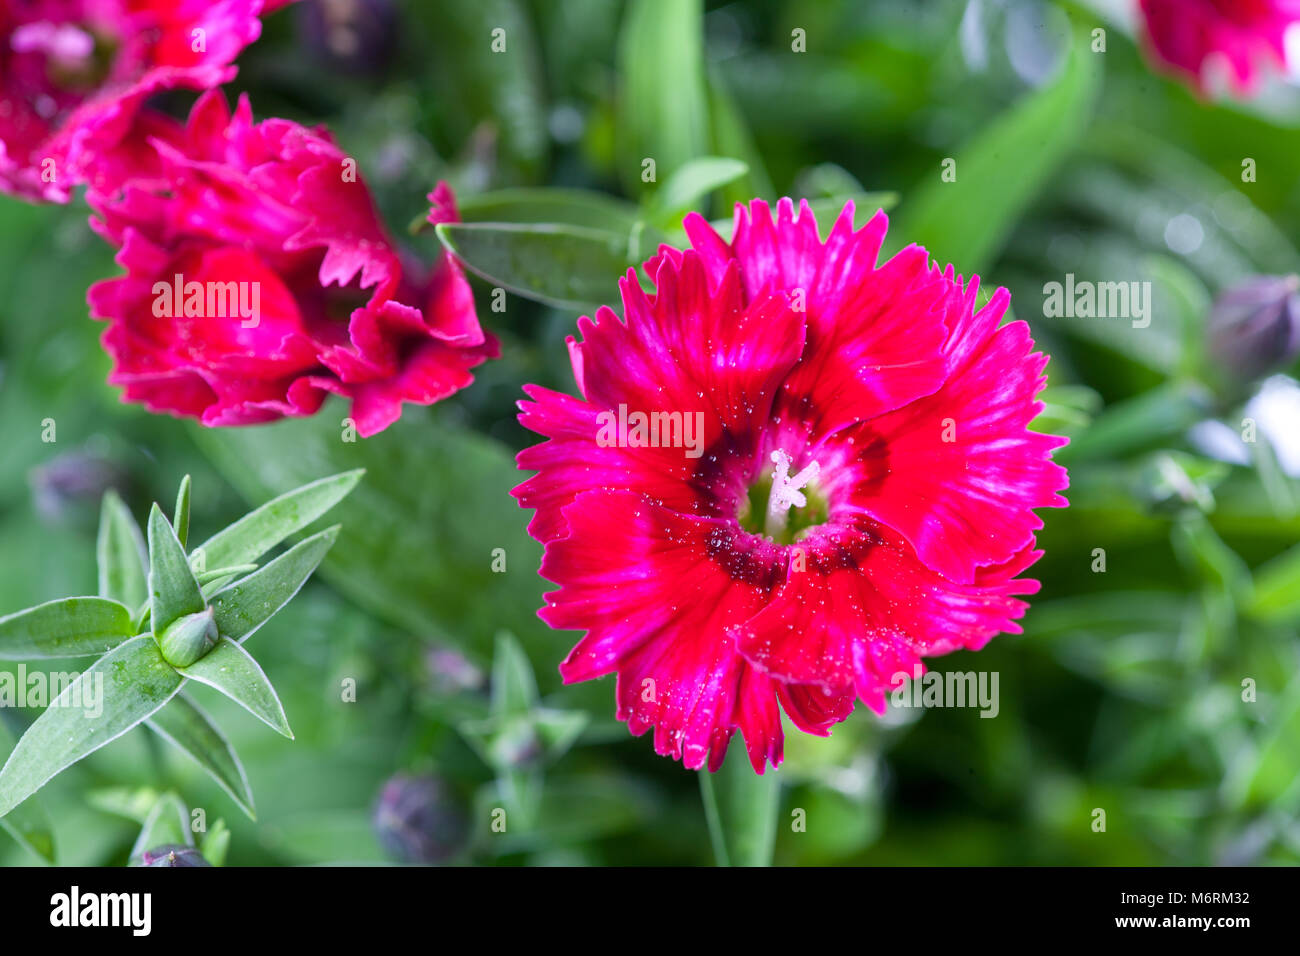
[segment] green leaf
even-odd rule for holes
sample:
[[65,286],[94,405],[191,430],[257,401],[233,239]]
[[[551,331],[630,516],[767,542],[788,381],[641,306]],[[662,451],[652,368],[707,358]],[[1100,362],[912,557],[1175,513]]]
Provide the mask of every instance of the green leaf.
[[722,77],[715,71],[709,78],[709,111],[711,119],[713,148],[718,153],[745,161],[747,174],[722,188],[722,198],[726,204],[745,203],[754,198],[775,199],[776,191],[764,164],[764,160],[743,115],[735,103]]
[[684,214],[696,206],[711,193],[747,174],[748,166],[742,161],[725,157],[707,156],[692,160],[675,171],[656,193],[650,205],[651,213],[657,223],[668,226],[677,225]]
[[1050,434],[1073,434],[1087,427],[1103,406],[1103,399],[1096,391],[1086,386],[1078,385],[1049,386],[1039,393],[1038,399],[1045,407],[1030,424],[1030,430]]
[[108,787],[91,790],[86,797],[88,804],[101,811],[126,818],[142,825],[152,811],[161,795],[159,791],[151,787]]
[[[438,55],[423,55],[418,62],[431,73],[426,89],[432,96],[454,88],[458,93],[438,106],[439,128],[450,127],[450,136],[459,141],[468,140],[476,124],[491,119],[493,164],[507,165],[510,179],[537,179],[537,170],[546,159],[549,142],[545,96],[547,85],[530,15],[519,0],[477,0],[471,3],[422,3],[409,5],[404,14],[408,35],[428,38],[437,45]],[[497,28],[506,47],[499,49],[495,43]]]
[[286,737],[293,739],[281,702],[261,667],[242,646],[224,636],[212,651],[191,665],[177,669],[186,677],[208,685],[218,690]]
[[1251,572],[1245,561],[1222,540],[1202,513],[1188,511],[1176,522],[1172,530],[1172,540],[1175,552],[1187,567],[1205,581],[1216,586],[1235,601],[1243,603],[1249,593],[1251,584]]
[[220,867],[225,865],[232,834],[223,820],[219,818],[209,829],[200,841],[199,850],[202,856],[214,867]]
[[[506,832],[486,834],[482,851],[496,856],[580,845],[617,833],[642,829],[655,817],[658,810],[655,800],[625,774],[608,773],[556,778],[548,782],[531,826],[515,826],[516,818],[512,814]],[[492,811],[508,796],[501,792],[501,784],[495,783],[480,790],[475,798],[475,819],[492,820]]]
[[182,547],[186,545],[190,521],[191,489],[191,477],[187,474],[183,478],[179,487],[173,518],[173,525],[178,539]]
[[73,657],[101,654],[135,634],[129,609],[112,599],[86,596],[56,600],[0,618],[0,659],[15,660]]
[[255,561],[273,547],[318,519],[352,491],[365,473],[365,469],[354,469],[314,481],[281,494],[215,535],[194,550],[193,558],[202,552],[204,567],[218,567],[240,565]]
[[704,73],[703,13],[701,0],[632,0],[627,7],[618,47],[618,71],[623,83],[618,100],[617,139],[623,149],[619,160],[624,181],[634,188],[641,187],[641,162],[647,158],[655,160],[658,178],[669,176],[691,160],[707,153],[710,134],[707,92]]
[[1226,478],[1230,471],[1230,466],[1222,462],[1178,451],[1160,451],[1142,459],[1134,481],[1134,498],[1157,512],[1178,513],[1191,506],[1207,513],[1215,509],[1214,488]]
[[476,274],[491,283],[528,298],[562,309],[587,310],[618,301],[617,281],[629,268],[628,235],[563,224],[467,224],[441,223],[435,229],[444,246]]
[[[233,580],[258,569],[258,564],[246,564],[220,568],[209,571],[195,571],[195,578],[200,584],[205,601],[226,586]],[[137,632],[143,631],[150,622],[151,614],[148,604],[138,608],[134,617]]]
[[27,730],[0,772],[0,817],[6,814],[60,772],[110,742],[151,716],[176,694],[184,679],[164,661],[151,634],[144,634],[128,640],[101,658],[69,685]]
[[202,587],[224,579],[239,577],[257,570],[258,565],[254,563],[235,565],[196,573],[196,578]]
[[178,694],[169,704],[149,718],[147,723],[150,728],[191,758],[209,773],[251,819],[256,819],[253,796],[244,769],[232,746],[208,715],[184,694]]
[[532,718],[537,734],[543,745],[547,761],[553,762],[565,754],[577,741],[590,722],[588,714],[582,711],[547,708],[538,708],[533,711]]
[[109,598],[131,607],[136,607],[148,599],[147,572],[147,558],[144,541],[138,525],[116,492],[110,488],[102,497],[100,522],[97,542],[98,592],[101,597]]
[[[536,574],[542,548],[525,531],[530,514],[511,504],[510,491],[521,479],[511,449],[488,437],[447,422],[441,410],[408,407],[400,420],[378,435],[351,444],[339,441],[338,421],[348,412],[343,402],[334,402],[317,415],[249,429],[192,428],[191,433],[232,485],[252,502],[274,494],[326,469],[366,466],[368,477],[335,513],[342,526],[338,546],[332,549],[319,571],[334,587],[380,619],[409,632],[462,648],[478,663],[491,660],[493,635],[508,625],[535,661],[562,656],[569,636],[551,630],[535,617],[546,585]],[[493,570],[497,555],[505,562],[503,571]],[[555,682],[552,665],[545,675]]]
[[1296,546],[1261,566],[1255,571],[1253,594],[1247,609],[1248,613],[1258,620],[1280,623],[1289,623],[1300,620],[1300,546]]
[[554,223],[591,228],[618,234],[629,233],[640,217],[640,210],[632,203],[597,192],[577,189],[551,188],[538,189],[514,188],[481,193],[457,201],[461,221],[467,223],[526,223],[537,224]]
[[[6,816],[0,819],[0,828],[6,831],[20,844],[48,863],[56,863],[53,826],[45,809],[35,801],[28,801],[17,807]],[[0,751],[8,755],[15,743],[4,722],[0,720]]]
[[200,588],[176,534],[158,506],[153,504],[148,523],[148,535],[150,559],[150,593],[152,629],[156,632],[160,632],[180,617],[202,611],[206,607]]
[[1254,747],[1237,754],[1224,779],[1223,790],[1225,801],[1234,810],[1262,808],[1275,804],[1287,791],[1294,792],[1297,785],[1296,768],[1300,759],[1300,678],[1294,678],[1279,692],[1273,719],[1262,728]]
[[1213,409],[1213,398],[1205,387],[1194,383],[1169,381],[1147,392],[1111,406],[1098,416],[1090,427],[1054,453],[1054,459],[1062,464],[1119,457],[1134,450],[1149,448],[1185,430],[1203,418]]
[[699,771],[706,818],[718,866],[769,866],[772,860],[780,798],[780,783],[772,771],[760,776],[753,771],[744,748],[733,746],[718,773]]
[[1281,519],[1295,518],[1298,509],[1297,500],[1300,495],[1300,483],[1288,475],[1279,461],[1274,443],[1266,436],[1257,436],[1257,440],[1249,444],[1251,459],[1262,486],[1275,514]]
[[1089,53],[1089,37],[1081,32],[1073,35],[1068,58],[1057,80],[1030,94],[954,152],[956,181],[944,182],[938,162],[910,197],[890,234],[896,246],[919,242],[938,263],[954,263],[963,274],[983,273],[991,266],[1021,215],[1088,125],[1099,84],[1102,59]]
[[194,845],[188,809],[176,794],[168,792],[162,795],[151,810],[130,852],[131,864],[137,863],[145,852],[165,845]]
[[213,595],[211,602],[220,636],[241,642],[253,633],[295,595],[319,564],[336,539],[340,527],[336,525],[307,538],[259,570]]
[[502,632],[497,634],[491,681],[491,714],[496,717],[525,713],[533,708],[538,698],[538,691],[532,666],[516,638],[508,633]]

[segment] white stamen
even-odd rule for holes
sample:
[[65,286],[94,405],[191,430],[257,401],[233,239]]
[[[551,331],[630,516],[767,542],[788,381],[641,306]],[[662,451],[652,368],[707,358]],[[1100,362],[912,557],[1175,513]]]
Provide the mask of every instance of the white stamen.
[[766,517],[765,528],[769,535],[775,537],[785,526],[788,512],[791,507],[804,507],[807,503],[806,497],[801,490],[820,474],[820,466],[816,461],[812,462],[792,477],[788,474],[793,459],[780,449],[771,452],[771,459],[775,464]]

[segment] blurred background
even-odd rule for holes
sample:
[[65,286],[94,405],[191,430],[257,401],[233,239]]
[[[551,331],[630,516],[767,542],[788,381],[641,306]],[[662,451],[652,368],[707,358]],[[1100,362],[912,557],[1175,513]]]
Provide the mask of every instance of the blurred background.
[[[1040,430],[1069,434],[1070,509],[1044,514],[1042,587],[1018,635],[931,662],[936,671],[998,671],[1001,712],[991,720],[970,709],[857,713],[828,740],[788,735],[775,861],[786,864],[1293,864],[1300,860],[1300,394],[1294,352],[1300,313],[1289,277],[1300,263],[1300,86],[1275,76],[1252,101],[1207,100],[1153,70],[1135,39],[1134,4],[991,0],[701,2],[697,0],[346,0],[302,3],[269,17],[229,93],[248,91],[255,115],[326,124],[368,181],[394,234],[404,238],[437,178],[454,185],[466,220],[558,220],[609,234],[616,266],[637,262],[681,223],[656,197],[658,185],[693,157],[739,158],[748,170],[703,201],[715,219],[752,197],[805,196],[827,211],[855,197],[861,218],[887,207],[894,247],[919,241],[940,261],[1012,291],[1012,307],[1052,358]],[[534,617],[547,586],[509,489],[520,480],[512,455],[533,440],[513,419],[523,382],[573,391],[563,339],[582,310],[509,295],[504,313],[491,310],[491,283],[474,279],[483,323],[503,340],[503,359],[480,367],[474,387],[361,443],[339,441],[346,406],[332,402],[314,419],[215,432],[118,403],[83,291],[116,268],[79,208],[0,203],[0,613],[94,588],[94,533],[100,493],[118,487],[138,517],[194,475],[194,526],[202,537],[276,492],[350,466],[370,469],[360,488],[330,515],[345,531],[316,579],[256,637],[260,661],[279,689],[298,740],[280,739],[216,693],[194,692],[233,738],[259,804],[252,822],[192,763],[140,728],[63,774],[35,798],[52,821],[59,863],[123,865],[140,826],[123,808],[168,788],[232,829],[228,863],[708,864],[713,860],[696,778],[613,720],[613,679],[562,689],[556,667],[575,636],[551,632]],[[1151,323],[1045,315],[1045,284],[1075,280],[1152,283]],[[543,290],[548,301],[613,301],[617,270],[599,262],[592,291]],[[490,808],[516,800],[533,824],[491,834]],[[495,703],[526,717],[488,739],[481,730]],[[36,857],[0,833],[0,864],[33,863]],[[34,715],[6,708],[0,721],[15,736]],[[597,191],[552,200],[538,186]],[[431,256],[439,240],[427,232],[408,241]],[[659,182],[643,182],[641,158],[656,158]],[[794,809],[807,810],[807,832],[790,829]]]

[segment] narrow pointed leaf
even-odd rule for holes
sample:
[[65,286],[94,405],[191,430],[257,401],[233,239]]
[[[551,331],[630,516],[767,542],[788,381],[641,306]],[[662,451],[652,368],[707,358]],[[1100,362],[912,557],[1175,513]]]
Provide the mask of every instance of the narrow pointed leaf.
[[[383,441],[341,442],[336,422],[348,413],[341,399],[336,408],[308,418],[286,418],[275,424],[248,429],[212,429],[193,424],[189,433],[249,501],[263,500],[326,470],[369,467],[364,484],[336,509],[344,530],[317,573],[369,612],[398,627],[424,632],[466,651],[476,663],[491,661],[494,633],[508,620],[536,661],[562,655],[568,646],[566,635],[548,629],[534,614],[543,601],[544,581],[530,570],[541,560],[541,547],[526,533],[527,515],[499,507],[518,480],[513,451],[497,440],[448,422],[445,408],[411,408],[384,433]],[[493,546],[509,555],[509,574],[492,571]],[[430,548],[431,535],[440,545]]]
[[365,469],[354,469],[312,482],[273,499],[215,535],[194,551],[203,555],[204,567],[234,566],[253,562],[289,536],[303,529],[319,518],[349,493],[365,473]]
[[0,819],[0,829],[6,832],[21,845],[49,864],[56,863],[54,836],[51,822],[47,813],[40,805],[34,802],[25,802],[11,811],[8,815]]
[[306,539],[256,572],[213,595],[211,599],[219,632],[223,637],[242,642],[290,600],[316,568],[337,537],[339,526],[334,526]]
[[110,489],[103,495],[97,545],[98,591],[100,596],[121,602],[129,607],[135,607],[148,599],[147,572],[147,559],[144,540],[138,525],[117,493]]
[[634,0],[626,6],[618,44],[617,66],[621,84],[616,125],[620,169],[629,188],[641,187],[642,159],[655,158],[660,180],[708,151],[710,128],[705,72],[703,0]]
[[130,852],[131,864],[136,864],[146,851],[166,845],[194,845],[190,824],[188,809],[176,794],[168,792],[162,795],[151,810]]
[[190,475],[185,475],[180,485],[173,515],[173,526],[179,541],[183,548],[186,544],[190,521],[191,487],[191,479]]
[[153,787],[106,787],[93,790],[86,794],[86,800],[89,805],[105,813],[123,817],[143,825],[162,794]]
[[533,724],[544,746],[548,761],[558,760],[573,746],[589,723],[589,715],[582,711],[539,708],[532,715]]
[[538,691],[532,666],[517,639],[509,633],[502,632],[497,635],[491,678],[491,712],[494,717],[525,713],[532,709],[538,698]]
[[231,838],[231,832],[222,819],[218,819],[201,839],[199,845],[199,850],[202,856],[214,867],[222,867],[225,863]]
[[253,563],[230,566],[196,573],[196,578],[201,586],[205,587],[212,583],[224,578],[232,578],[242,576],[258,569],[258,565]]
[[109,743],[152,715],[174,696],[184,679],[164,661],[151,633],[128,640],[101,658],[74,681],[27,730],[0,772],[0,817],[6,814],[62,770]]
[[[1068,154],[1077,137],[1087,130],[1102,75],[1099,58],[1088,52],[1088,36],[1079,32],[1072,39],[1069,57],[1057,78],[1032,92],[991,123],[981,125],[977,134],[953,152],[956,180],[945,181],[938,166],[925,172],[922,184],[910,196],[891,235],[923,245],[937,263],[958,263],[970,273],[986,273],[1026,208],[1044,186],[1051,182],[1052,173]],[[1022,158],[1016,163],[1006,161],[1013,156]]]
[[281,703],[274,689],[260,666],[241,645],[224,637],[213,650],[195,663],[177,670],[186,677],[214,687],[286,737],[293,738]]
[[594,308],[605,302],[618,301],[618,280],[630,266],[627,234],[562,224],[440,223],[435,229],[444,246],[477,275],[516,294],[559,308],[577,310]]
[[1300,546],[1296,546],[1261,566],[1255,573],[1253,595],[1247,609],[1252,616],[1264,621],[1287,622],[1300,619]]
[[150,728],[194,760],[209,773],[251,819],[256,819],[253,797],[244,769],[232,746],[206,713],[184,694],[179,694],[164,708],[153,715],[147,722]]
[[[0,819],[0,828],[7,832],[20,844],[47,862],[52,863],[56,862],[53,827],[46,810],[38,802],[28,801],[17,807],[6,816]],[[4,723],[0,720],[0,751],[7,756],[15,742]]]
[[129,609],[116,601],[99,597],[74,597],[49,602],[0,618],[0,659],[15,660],[72,657],[102,654],[135,634]]
[[[226,586],[233,580],[258,569],[258,564],[246,564],[215,569],[211,571],[195,572],[195,578],[199,583],[205,601]],[[151,619],[151,613],[148,602],[137,609],[133,618],[136,622],[135,634],[145,630]]]
[[151,510],[148,526],[150,561],[150,576],[151,628],[156,632],[160,632],[180,617],[202,611],[205,606],[201,590],[178,538],[156,503]]
[[[459,198],[457,202],[461,222],[558,223],[588,227],[618,233],[630,232],[641,214],[636,205],[599,192],[549,187],[537,189],[510,188]],[[428,226],[427,211],[422,213],[419,221]]]
[[712,192],[745,175],[748,171],[747,164],[737,159],[715,156],[705,156],[690,161],[672,173],[655,196],[652,205],[656,220],[670,226],[677,224],[685,213],[696,206]]
[[743,160],[749,169],[743,177],[725,186],[721,193],[724,209],[738,203],[747,203],[754,198],[775,199],[777,194],[765,165],[764,159],[755,141],[746,119],[736,104],[721,74],[715,69],[707,78],[708,109],[710,117],[712,145],[717,153]]

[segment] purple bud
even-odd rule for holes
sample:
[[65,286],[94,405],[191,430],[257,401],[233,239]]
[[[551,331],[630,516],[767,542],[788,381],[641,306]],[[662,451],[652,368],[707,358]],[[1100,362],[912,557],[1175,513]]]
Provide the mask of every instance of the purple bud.
[[392,0],[312,0],[298,5],[298,27],[308,47],[333,68],[350,73],[374,73],[387,64],[393,54],[397,33],[397,14]]
[[1228,289],[1217,298],[1210,312],[1209,335],[1212,354],[1232,377],[1246,381],[1257,379],[1290,362],[1300,351],[1300,276],[1256,276]]
[[399,774],[391,778],[385,785],[376,804],[373,815],[373,824],[377,838],[386,851],[401,862],[433,864],[445,862],[456,855],[468,840],[468,824],[460,803],[453,797],[445,783],[436,777]]
[[28,478],[36,510],[46,521],[61,521],[83,508],[92,521],[97,514],[101,497],[110,487],[122,490],[127,482],[127,476],[115,463],[101,456],[83,451],[70,451],[32,469]]
[[483,671],[457,650],[447,647],[437,646],[429,649],[425,655],[425,661],[428,672],[431,689],[436,693],[441,695],[480,690],[485,686],[486,677]]
[[140,865],[146,867],[207,867],[212,865],[193,847],[182,845],[164,845],[153,849],[144,851],[141,856]]

